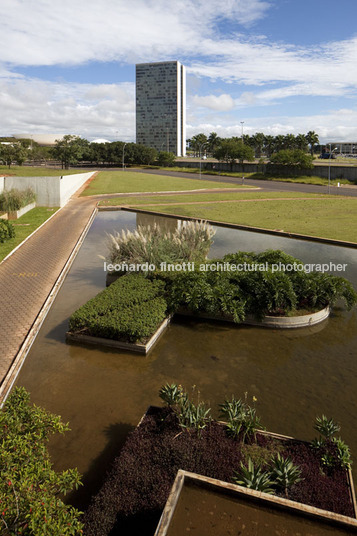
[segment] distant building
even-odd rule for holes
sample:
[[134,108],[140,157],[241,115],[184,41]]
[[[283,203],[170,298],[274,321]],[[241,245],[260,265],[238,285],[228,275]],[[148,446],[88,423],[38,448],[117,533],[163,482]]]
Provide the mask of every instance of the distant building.
[[329,151],[330,145],[332,150],[335,150],[335,153],[346,154],[357,155],[357,141],[353,142],[354,141],[350,141],[346,142],[330,142],[325,145],[326,150]]
[[14,139],[27,139],[37,143],[41,146],[54,146],[56,145],[56,141],[59,141],[63,139],[64,134],[36,134],[25,133],[21,134],[13,134]]
[[174,153],[178,156],[184,156],[186,152],[186,80],[185,67],[176,61],[136,64],[136,142],[156,149],[160,151],[169,151]]

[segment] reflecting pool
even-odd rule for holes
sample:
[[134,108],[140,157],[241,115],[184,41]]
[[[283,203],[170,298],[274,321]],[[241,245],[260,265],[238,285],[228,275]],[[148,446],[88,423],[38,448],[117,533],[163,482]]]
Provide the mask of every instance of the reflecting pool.
[[[331,317],[319,326],[290,331],[271,330],[188,319],[174,320],[148,357],[126,352],[66,345],[65,338],[69,317],[73,311],[105,287],[105,274],[100,256],[106,254],[105,233],[127,228],[134,230],[138,217],[130,211],[99,212],[47,317],[19,375],[17,385],[25,386],[31,393],[33,401],[69,421],[71,429],[64,437],[55,437],[51,443],[51,453],[57,469],[77,466],[84,477],[85,486],[71,498],[75,504],[84,508],[91,493],[98,488],[111,460],[118,452],[127,434],[137,423],[149,404],[159,404],[158,391],[165,382],[175,382],[184,385],[189,392],[193,384],[199,388],[201,398],[214,407],[232,394],[257,398],[257,409],[267,430],[306,439],[314,438],[313,422],[317,414],[331,416],[342,425],[341,435],[357,457],[357,360],[357,321],[356,308],[350,312],[340,307],[335,308]],[[348,264],[345,276],[357,287],[357,250],[236,230],[218,226],[209,257],[218,257],[237,250],[262,251],[268,248],[281,249],[307,263],[331,262]],[[138,216],[140,223],[151,221],[149,217]],[[177,222],[165,219],[169,228]]]

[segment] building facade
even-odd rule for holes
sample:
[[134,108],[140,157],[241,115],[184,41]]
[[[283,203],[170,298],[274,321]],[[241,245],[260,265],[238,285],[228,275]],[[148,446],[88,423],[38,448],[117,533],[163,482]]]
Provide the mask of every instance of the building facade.
[[169,151],[174,153],[178,156],[184,156],[186,152],[186,78],[185,67],[177,61],[136,64],[136,142],[156,149],[160,151]]

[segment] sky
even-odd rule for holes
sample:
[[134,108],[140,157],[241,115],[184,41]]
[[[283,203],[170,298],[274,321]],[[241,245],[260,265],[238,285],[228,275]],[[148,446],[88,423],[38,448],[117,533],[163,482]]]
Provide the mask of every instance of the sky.
[[27,133],[75,134],[91,140],[98,138],[112,140],[135,141],[135,63],[178,60],[187,68],[187,135],[215,132],[223,137],[260,132],[273,135],[290,133],[297,134],[315,130],[322,143],[337,141],[357,141],[357,0],[204,0],[62,0],[58,2],[47,0],[0,0],[1,35],[0,68],[0,136]]

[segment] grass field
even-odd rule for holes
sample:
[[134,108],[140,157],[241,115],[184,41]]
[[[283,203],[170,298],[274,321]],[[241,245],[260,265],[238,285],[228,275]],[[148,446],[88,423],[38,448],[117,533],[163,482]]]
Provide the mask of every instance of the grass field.
[[243,186],[232,184],[173,177],[129,171],[102,171],[93,179],[82,195],[85,196],[103,194],[119,193],[142,192],[176,191],[202,189],[209,188],[209,189],[222,188],[240,188]]
[[240,224],[267,229],[276,230],[347,241],[357,243],[357,200],[352,198],[337,198],[326,197],[311,199],[300,199],[296,198],[292,200],[278,199],[264,201],[215,203],[207,204],[177,205],[173,204],[161,206],[154,205],[145,205],[145,209],[157,211],[161,213],[195,217],[229,223]]
[[[305,184],[324,185],[328,185],[328,179],[315,176],[307,176],[287,177],[287,178],[272,176],[267,176],[262,173],[247,173],[223,171],[220,172],[202,169],[202,175],[209,175],[226,177],[241,178],[244,176],[247,179],[254,179],[270,181],[287,182],[292,182]],[[161,168],[167,171],[172,171],[186,173],[199,174],[199,168],[179,167]],[[335,179],[330,181],[330,185],[337,186],[338,183],[343,184],[353,184],[352,182],[346,179]]]
[[122,197],[110,198],[100,201],[99,206],[118,206],[122,205],[137,206],[152,204],[157,204],[161,205],[165,204],[198,203],[226,201],[241,200],[274,199],[289,198],[304,198],[327,197],[323,194],[309,194],[294,192],[265,192],[253,189],[252,191],[245,191],[213,193],[197,193],[187,194],[153,195]]
[[3,243],[0,243],[0,262],[17,246],[37,228],[58,210],[57,208],[36,207],[17,220],[10,222],[14,225],[16,234],[15,238],[9,240]]
[[357,243],[357,199],[353,198],[292,192],[264,192],[257,190],[250,192],[225,193],[183,194],[156,196],[152,195],[136,197],[122,197],[101,201],[100,205],[105,206],[125,205],[134,208],[139,207],[161,213],[193,217],[268,229],[322,237],[353,242]]
[[22,166],[12,166],[9,170],[8,166],[0,165],[0,176],[8,175],[15,176],[29,177],[36,176],[60,176],[72,174],[76,174],[86,172],[90,172],[90,169],[71,169],[67,170],[59,168],[58,169],[42,167]]

